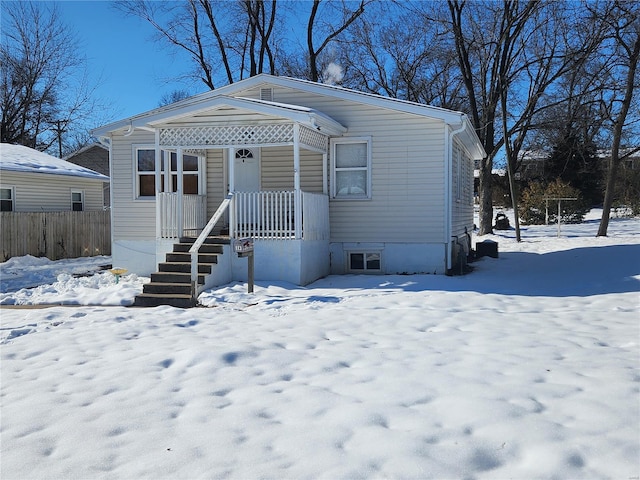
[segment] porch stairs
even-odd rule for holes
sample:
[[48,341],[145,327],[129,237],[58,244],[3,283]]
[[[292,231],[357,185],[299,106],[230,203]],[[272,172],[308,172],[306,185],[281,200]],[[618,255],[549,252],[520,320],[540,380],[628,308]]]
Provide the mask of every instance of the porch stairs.
[[[136,296],[133,306],[138,307],[149,307],[167,305],[182,308],[196,307],[197,300],[191,297],[191,260],[189,250],[196,240],[196,237],[182,237],[173,247],[173,251],[166,254],[166,261],[159,264],[157,272],[151,274],[150,282],[143,286],[143,293]],[[198,253],[198,284],[203,286],[207,275],[211,274],[213,268],[218,262],[218,256],[223,254],[223,245],[230,242],[228,237],[211,236],[206,238]]]

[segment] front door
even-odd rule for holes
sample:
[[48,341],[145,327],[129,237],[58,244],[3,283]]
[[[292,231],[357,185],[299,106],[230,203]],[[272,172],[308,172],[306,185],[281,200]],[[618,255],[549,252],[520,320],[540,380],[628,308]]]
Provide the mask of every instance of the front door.
[[234,190],[237,192],[260,192],[260,173],[259,150],[255,149],[240,148],[235,152],[234,175]]
[[236,197],[237,215],[238,227],[240,231],[251,232],[258,224],[261,217],[261,200],[258,192],[260,191],[260,172],[259,149],[240,148],[236,150],[234,162],[234,191],[238,193]]

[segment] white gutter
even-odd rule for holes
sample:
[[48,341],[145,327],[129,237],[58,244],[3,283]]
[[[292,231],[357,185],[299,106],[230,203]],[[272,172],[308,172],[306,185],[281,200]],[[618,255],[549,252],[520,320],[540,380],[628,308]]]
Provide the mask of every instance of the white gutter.
[[452,267],[451,243],[452,235],[452,190],[453,170],[452,166],[453,148],[453,140],[455,136],[465,131],[467,123],[465,115],[461,113],[460,117],[461,123],[461,127],[450,132],[448,127],[445,130],[446,149],[445,158],[445,239],[446,270],[449,271]]

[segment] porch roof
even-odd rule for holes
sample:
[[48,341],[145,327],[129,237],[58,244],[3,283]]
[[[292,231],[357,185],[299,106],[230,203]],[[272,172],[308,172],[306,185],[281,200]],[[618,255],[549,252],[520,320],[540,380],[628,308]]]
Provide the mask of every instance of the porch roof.
[[[210,112],[215,115],[226,109],[251,112],[291,122],[295,122],[326,135],[340,135],[346,132],[347,128],[323,113],[308,107],[240,97],[232,97],[224,95],[216,96],[192,102],[179,102],[174,105],[154,110],[143,114],[106,125],[93,130],[92,134],[98,137],[104,136],[118,130],[130,131],[137,128],[149,130],[168,127],[168,124],[178,124],[188,127],[190,118],[197,121],[197,117]],[[225,122],[229,122],[229,116],[234,114],[225,112]]]

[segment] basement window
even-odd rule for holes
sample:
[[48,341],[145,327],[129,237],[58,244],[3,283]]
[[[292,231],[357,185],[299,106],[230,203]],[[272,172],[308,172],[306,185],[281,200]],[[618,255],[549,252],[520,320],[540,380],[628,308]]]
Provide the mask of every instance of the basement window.
[[378,252],[350,252],[348,257],[349,265],[349,271],[354,272],[359,272],[363,273],[372,272],[379,273],[381,269],[381,254]]

